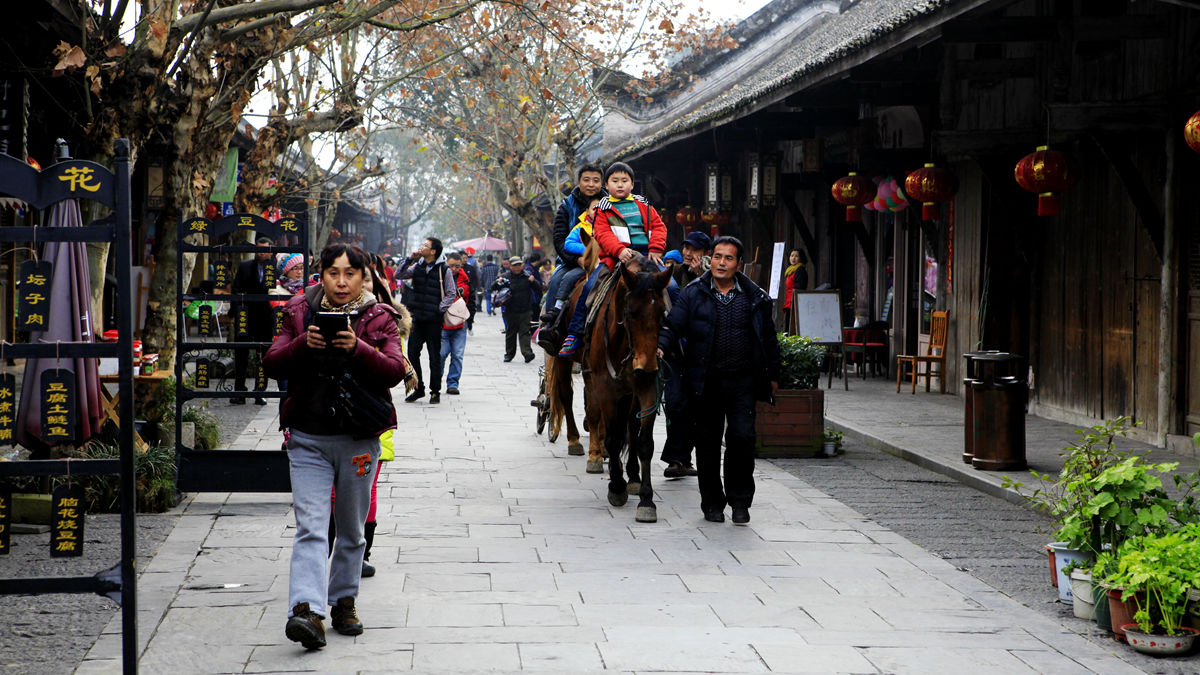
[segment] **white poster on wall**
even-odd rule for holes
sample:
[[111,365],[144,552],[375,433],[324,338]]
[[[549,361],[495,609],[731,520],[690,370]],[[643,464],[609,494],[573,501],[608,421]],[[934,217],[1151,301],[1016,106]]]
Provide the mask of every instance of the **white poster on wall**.
[[781,274],[783,266],[785,251],[785,242],[775,242],[773,246],[773,251],[770,278],[769,295],[773,299],[778,299],[779,295],[780,287]]

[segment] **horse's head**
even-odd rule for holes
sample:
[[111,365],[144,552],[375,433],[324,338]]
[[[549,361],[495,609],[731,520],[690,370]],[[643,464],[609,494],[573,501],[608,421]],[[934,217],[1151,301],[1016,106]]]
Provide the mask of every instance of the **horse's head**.
[[653,373],[658,369],[657,359],[658,335],[668,308],[668,303],[664,292],[671,279],[672,266],[655,273],[643,272],[625,265],[622,269],[622,281],[626,289],[623,300],[622,315],[629,336],[632,366],[636,374]]

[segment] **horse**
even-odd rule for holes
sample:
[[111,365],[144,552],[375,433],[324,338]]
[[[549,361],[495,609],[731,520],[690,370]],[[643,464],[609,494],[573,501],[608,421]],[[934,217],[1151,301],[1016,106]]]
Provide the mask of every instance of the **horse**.
[[[643,257],[634,262],[618,266],[613,286],[600,303],[583,355],[586,389],[585,412],[589,433],[588,473],[601,465],[604,452],[609,456],[609,483],[607,499],[614,506],[624,506],[630,494],[639,494],[636,522],[657,522],[651,482],[651,463],[653,459],[653,426],[660,401],[657,358],[658,336],[669,305],[665,290],[671,279],[671,267],[655,273],[642,271]],[[622,474],[621,453],[628,445],[629,451],[624,469],[629,483]]]

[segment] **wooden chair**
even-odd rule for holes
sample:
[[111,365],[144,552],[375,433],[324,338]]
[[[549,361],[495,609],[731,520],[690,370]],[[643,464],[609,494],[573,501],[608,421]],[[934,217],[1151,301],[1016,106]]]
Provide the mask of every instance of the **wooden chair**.
[[857,371],[861,378],[865,378],[867,359],[868,355],[865,340],[867,331],[865,329],[843,328],[843,364],[855,363]]
[[[930,392],[930,379],[934,377],[933,366],[938,365],[937,374],[941,393],[945,393],[945,349],[948,330],[948,312],[942,311],[932,313],[930,340],[925,355],[897,355],[897,393],[899,393],[905,363],[911,366],[911,393],[915,394],[917,378],[925,378],[925,391]],[[925,364],[925,372],[920,372],[921,363]]]

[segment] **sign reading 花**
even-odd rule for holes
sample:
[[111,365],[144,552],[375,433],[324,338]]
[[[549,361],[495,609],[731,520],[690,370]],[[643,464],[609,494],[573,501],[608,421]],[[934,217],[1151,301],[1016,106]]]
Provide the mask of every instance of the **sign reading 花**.
[[0,491],[0,555],[8,554],[10,550],[11,497],[10,493],[6,491]]
[[17,330],[42,331],[46,330],[49,316],[53,270],[53,264],[47,260],[40,261],[26,260],[19,266],[18,295]]
[[213,331],[213,313],[211,304],[203,303],[198,310],[198,332],[200,336],[208,337],[212,335]]
[[229,274],[230,270],[229,262],[223,260],[219,260],[213,263],[214,285],[215,288],[223,288],[228,286],[230,282]]
[[0,376],[0,445],[13,445],[15,441],[15,418],[16,414],[15,395],[15,378],[13,374],[5,373]]
[[210,360],[207,358],[201,358],[196,360],[196,365],[194,385],[195,389],[206,389],[209,387],[210,367]]
[[43,372],[41,378],[41,419],[42,439],[48,443],[74,440],[75,432],[76,399],[75,394],[75,375],[72,371],[61,369],[51,369]]
[[52,527],[50,543],[51,549],[51,557],[77,557],[83,554],[85,515],[84,486],[79,483],[68,483],[57,486],[52,493],[51,504]]

